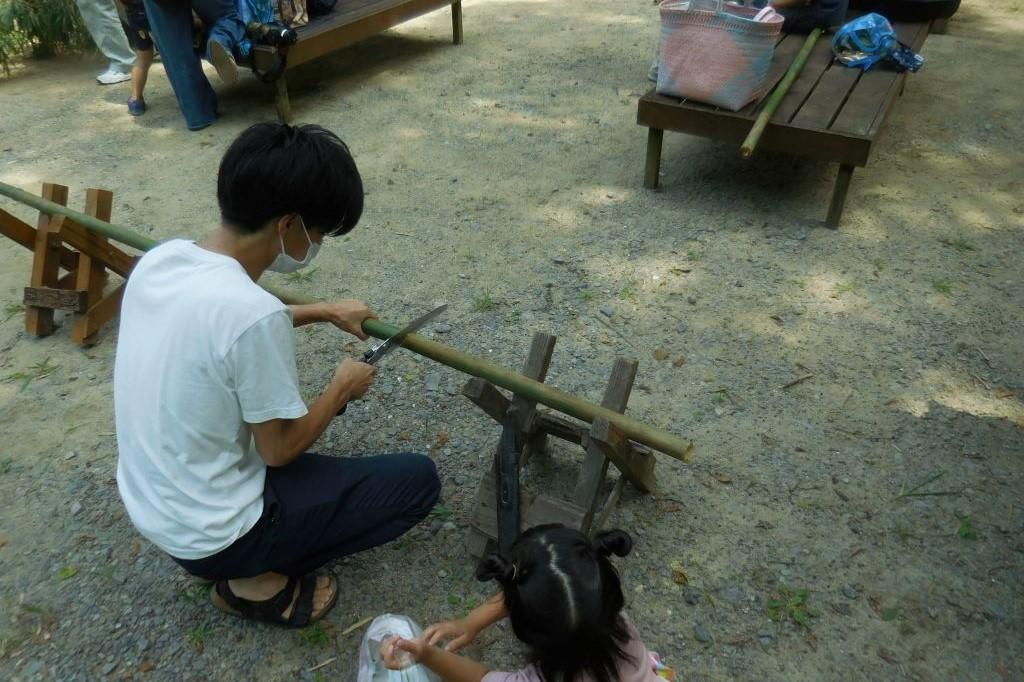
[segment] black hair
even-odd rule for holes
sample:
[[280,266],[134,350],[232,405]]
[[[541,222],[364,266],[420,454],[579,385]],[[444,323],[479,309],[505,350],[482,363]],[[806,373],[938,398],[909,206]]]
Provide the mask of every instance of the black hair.
[[538,526],[524,532],[510,549],[507,556],[495,552],[482,559],[476,574],[480,581],[496,580],[501,584],[513,631],[530,649],[535,664],[546,682],[575,682],[587,675],[599,682],[616,682],[619,662],[639,663],[625,652],[630,636],[623,614],[624,600],[619,577],[608,555],[626,556],[633,546],[630,536],[620,529],[601,532],[592,541],[577,530],[555,524]]
[[350,232],[359,221],[363,208],[363,186],[359,172],[347,146],[337,135],[318,125],[291,126],[277,123],[258,123],[247,128],[232,142],[221,161],[218,174],[217,193],[222,221],[231,228],[246,234],[257,232],[270,220],[294,213],[301,216],[306,227],[331,236]]

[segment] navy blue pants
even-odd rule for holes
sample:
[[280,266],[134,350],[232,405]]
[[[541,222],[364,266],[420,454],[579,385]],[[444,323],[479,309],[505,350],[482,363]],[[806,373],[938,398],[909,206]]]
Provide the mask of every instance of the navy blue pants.
[[217,97],[203,71],[201,63],[193,48],[193,32],[192,11],[199,15],[207,32],[207,48],[203,55],[209,57],[209,41],[218,41],[232,54],[244,36],[245,28],[237,10],[236,0],[143,0],[151,33],[157,44],[167,76],[189,129],[196,130],[206,127],[215,121],[217,116]]
[[332,457],[306,453],[284,467],[268,468],[264,493],[264,508],[262,516],[253,528],[227,548],[214,555],[196,560],[173,559],[191,574],[210,581],[251,577],[272,571],[299,578],[333,559],[368,549],[399,537],[427,516],[438,500],[441,487],[433,461],[423,455],[397,454],[355,458]]

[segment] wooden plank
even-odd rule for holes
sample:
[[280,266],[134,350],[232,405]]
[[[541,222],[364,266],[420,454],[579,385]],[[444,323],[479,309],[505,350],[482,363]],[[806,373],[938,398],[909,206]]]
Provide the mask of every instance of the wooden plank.
[[[93,258],[90,254],[104,246],[109,246],[109,239],[89,230],[88,237],[95,246],[87,249],[79,248],[80,253],[75,288],[86,292],[87,296],[86,310],[97,304],[102,297],[107,280],[107,274],[102,263]],[[113,193],[107,190],[89,188],[86,194],[85,214],[109,223],[112,215]],[[77,341],[90,346],[92,339],[85,338]]]
[[591,441],[597,444],[605,455],[636,488],[645,493],[652,493],[657,491],[658,487],[653,467],[654,463],[654,456],[645,456],[629,448],[624,433],[604,417],[599,417],[592,423],[590,435]]
[[[657,95],[653,90],[639,100],[637,119],[638,124],[654,128],[677,131],[732,143],[738,146],[746,137],[752,123],[752,117],[734,112],[717,111]],[[798,126],[769,123],[759,143],[759,148],[800,155],[806,158],[864,166],[867,162],[872,142],[869,138],[828,131],[810,130]]]
[[649,128],[646,155],[644,181],[644,187],[650,189],[657,189],[659,180],[660,166],[663,143],[663,130],[654,127]]
[[61,239],[82,253],[88,253],[91,258],[122,277],[127,278],[139,258],[128,254],[106,240],[97,240],[98,236],[69,218],[61,216],[59,220],[59,234]]
[[[15,216],[0,208],[0,232],[22,246],[30,250],[34,250],[37,230]],[[65,270],[72,271],[77,267],[78,254],[62,245],[60,249],[60,267]]]
[[[897,95],[902,95],[906,80],[906,73],[902,78],[892,84],[892,93],[894,93],[888,100],[888,105],[880,110],[869,128],[868,135],[876,141],[895,104]],[[915,40],[910,46],[916,51],[921,51],[928,34],[928,30],[922,30],[917,35]]]
[[76,323],[72,331],[72,340],[77,343],[89,344],[95,341],[95,335],[104,324],[114,318],[119,312],[126,282],[121,282],[114,290],[86,311],[84,315]]
[[389,0],[385,2],[356,7],[312,23],[299,29],[299,41],[288,49],[286,69],[291,69],[297,66],[372,36],[418,16],[451,5],[451,0]]
[[[517,410],[523,421],[520,421],[520,429],[524,431],[523,447],[520,458],[520,466],[524,465],[532,455],[544,451],[547,435],[544,431],[531,431],[526,429],[528,421],[531,428],[535,422],[536,402],[528,400],[520,396],[514,396],[512,402],[512,408]],[[549,369],[557,337],[540,332],[536,332],[531,342],[531,347],[521,373],[525,376],[543,382]]]
[[[583,518],[584,510],[570,502],[542,494],[536,495],[523,491],[522,500],[522,529],[528,529],[537,525],[551,523],[561,523],[570,527],[579,528]],[[482,480],[477,509],[470,523],[470,528],[492,540],[497,538],[497,525],[496,496],[494,478],[486,475]]]
[[[906,74],[887,69],[871,69],[863,74],[829,130],[860,135],[868,135],[880,114],[891,107]],[[920,48],[928,32],[928,23],[898,23],[893,25],[901,40],[916,50]]]
[[826,221],[827,226],[834,229],[838,228],[842,215],[846,197],[854,169],[852,166],[845,165],[841,165],[839,169],[828,211]]
[[[862,73],[860,69],[854,69],[843,66],[837,62],[832,61],[804,103],[792,118],[791,124],[812,130],[827,131],[845,102],[847,97],[855,87]],[[801,154],[800,150],[794,150],[795,154]]]
[[780,104],[772,118],[773,123],[789,123],[814,89],[832,59],[831,41],[828,36],[823,36],[814,47],[803,70],[797,77],[789,91]]
[[[48,287],[57,288],[60,263],[60,243],[53,233],[58,221],[48,214],[40,212],[38,218],[32,272],[30,278],[30,287]],[[26,311],[25,328],[28,333],[37,336],[45,336],[51,334],[55,329],[53,309],[27,307]],[[59,204],[66,205],[68,194],[68,187],[51,183],[43,183],[42,197]]]
[[24,305],[29,306],[78,312],[84,312],[87,308],[87,291],[42,287],[25,287],[23,297]]

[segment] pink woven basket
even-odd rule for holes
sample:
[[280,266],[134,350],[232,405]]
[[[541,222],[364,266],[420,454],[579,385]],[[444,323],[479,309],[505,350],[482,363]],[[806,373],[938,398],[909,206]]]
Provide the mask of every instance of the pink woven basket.
[[764,95],[767,87],[767,77],[784,19],[776,14],[767,20],[755,21],[756,9],[726,5],[720,0],[665,0],[660,4],[661,32],[657,60],[658,64],[657,93],[694,100],[735,111]]

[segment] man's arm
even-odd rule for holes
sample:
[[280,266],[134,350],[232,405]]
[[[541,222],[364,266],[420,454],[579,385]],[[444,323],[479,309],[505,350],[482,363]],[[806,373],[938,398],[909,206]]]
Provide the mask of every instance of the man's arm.
[[305,416],[295,419],[275,419],[251,425],[257,450],[267,465],[274,467],[286,465],[305,452],[322,434],[332,420],[346,403],[365,394],[372,383],[376,368],[365,363],[346,358],[339,366],[330,384],[309,408]]
[[367,335],[362,330],[362,323],[365,319],[377,317],[373,310],[369,308],[365,302],[357,300],[343,300],[335,303],[319,303],[289,306],[292,314],[293,326],[297,327],[316,322],[329,322],[360,339],[366,339]]

